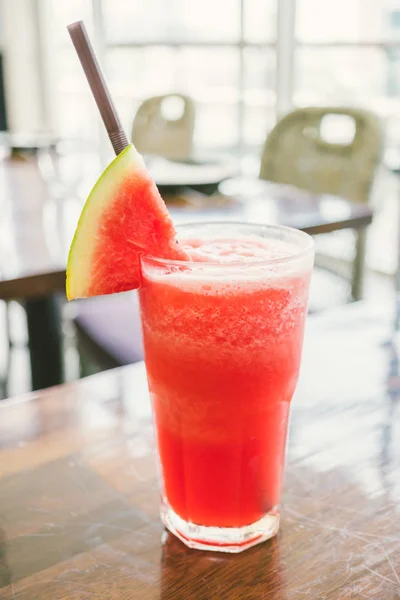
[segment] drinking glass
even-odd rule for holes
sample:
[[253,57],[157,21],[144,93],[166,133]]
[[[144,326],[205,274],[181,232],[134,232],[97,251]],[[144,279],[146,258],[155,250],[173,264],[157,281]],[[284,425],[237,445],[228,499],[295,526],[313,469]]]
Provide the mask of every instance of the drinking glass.
[[[309,282],[313,265],[314,245],[310,235],[288,227],[217,222],[177,226],[178,240],[200,243],[217,241],[220,248],[226,247],[228,259],[221,263],[200,260],[192,262],[168,260],[150,256],[142,256],[143,284],[139,292],[147,374],[156,430],[161,484],[161,517],[165,526],[191,548],[238,552],[274,536],[279,529],[280,503],[290,405],[298,377],[308,299]],[[242,253],[240,260],[229,260],[229,247],[242,241],[268,245],[268,259],[258,257],[250,251]]]

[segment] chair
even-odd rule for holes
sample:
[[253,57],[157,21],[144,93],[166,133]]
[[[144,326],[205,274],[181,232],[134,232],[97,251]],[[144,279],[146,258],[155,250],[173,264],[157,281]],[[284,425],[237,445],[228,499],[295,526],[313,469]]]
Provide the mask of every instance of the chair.
[[134,363],[143,359],[143,352],[139,308],[137,295],[134,291],[116,295],[87,299],[76,302],[75,309],[76,313],[73,319],[76,331],[77,337],[81,376],[91,375],[97,372]]
[[132,141],[141,154],[155,154],[170,159],[181,160],[189,158],[192,151],[195,116],[195,106],[193,101],[187,96],[179,94],[171,94],[148,98],[140,105],[135,117],[132,130]]
[[[367,110],[337,107],[310,107],[298,109],[288,114],[279,121],[267,137],[261,159],[260,178],[284,184],[290,184],[317,194],[327,193],[344,197],[355,202],[368,203],[376,169],[380,161],[383,139],[381,124],[377,116]],[[351,285],[353,299],[359,299],[362,295],[363,268],[365,259],[366,231],[362,230],[357,235]],[[334,123],[332,118],[343,119],[352,127],[353,138],[346,142],[330,141],[324,136],[324,125],[330,119]]]

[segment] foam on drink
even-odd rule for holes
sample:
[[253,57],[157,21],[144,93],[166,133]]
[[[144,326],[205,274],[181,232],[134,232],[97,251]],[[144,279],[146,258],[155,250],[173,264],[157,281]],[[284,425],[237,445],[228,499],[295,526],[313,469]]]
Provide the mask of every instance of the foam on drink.
[[[180,240],[182,247],[192,261],[190,265],[175,260],[168,267],[155,261],[148,264],[146,271],[146,278],[166,285],[177,286],[189,292],[208,295],[230,295],[274,287],[290,287],[292,275],[309,269],[307,256],[303,261],[301,257],[296,256],[296,245],[287,241],[265,239],[255,236],[244,236],[235,239],[223,238],[186,238]],[[293,260],[286,261],[291,256]],[[226,270],[222,268],[226,264]]]

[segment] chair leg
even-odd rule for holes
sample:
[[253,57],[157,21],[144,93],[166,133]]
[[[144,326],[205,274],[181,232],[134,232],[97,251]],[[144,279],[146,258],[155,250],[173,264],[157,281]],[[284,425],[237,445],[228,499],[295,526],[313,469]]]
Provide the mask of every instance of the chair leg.
[[11,365],[11,355],[13,346],[11,338],[10,309],[9,301],[5,301],[5,336],[7,341],[6,358],[6,362],[4,372],[4,376],[2,375],[0,379],[0,399],[6,398],[8,394],[8,390],[9,376]]
[[353,266],[351,289],[353,301],[362,300],[364,289],[364,277],[365,267],[366,249],[367,233],[366,229],[357,230],[356,251]]
[[102,370],[92,359],[83,344],[78,342],[79,365],[80,373],[81,378],[93,375],[102,371]]

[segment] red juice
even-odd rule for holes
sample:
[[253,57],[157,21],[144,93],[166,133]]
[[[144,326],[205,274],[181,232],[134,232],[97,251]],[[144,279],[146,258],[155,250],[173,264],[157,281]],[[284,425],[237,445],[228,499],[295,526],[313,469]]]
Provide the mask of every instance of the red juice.
[[140,295],[147,375],[153,404],[163,485],[164,500],[176,515],[185,522],[207,527],[228,528],[247,527],[277,510],[280,501],[289,410],[298,375],[312,259],[312,249],[301,253],[293,242],[248,235],[243,233],[234,239],[213,237],[184,239],[185,249],[191,256],[194,263],[162,263],[152,259],[143,259],[143,284]]

